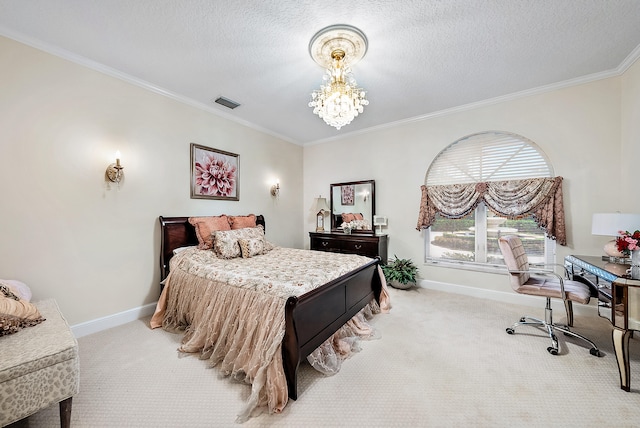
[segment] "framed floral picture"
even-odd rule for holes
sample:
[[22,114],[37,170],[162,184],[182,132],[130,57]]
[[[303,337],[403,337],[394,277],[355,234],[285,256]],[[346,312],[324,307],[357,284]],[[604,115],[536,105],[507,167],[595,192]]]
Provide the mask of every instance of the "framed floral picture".
[[341,187],[341,204],[344,205],[354,205],[355,193],[355,185],[344,185],[342,186]]
[[190,160],[191,166],[191,198],[230,200],[239,201],[239,155],[232,153],[192,143]]

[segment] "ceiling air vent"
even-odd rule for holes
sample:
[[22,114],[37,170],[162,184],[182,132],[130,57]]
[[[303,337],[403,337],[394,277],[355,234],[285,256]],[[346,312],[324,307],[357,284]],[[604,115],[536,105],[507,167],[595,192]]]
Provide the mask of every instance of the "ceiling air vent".
[[223,97],[218,97],[218,98],[214,100],[214,102],[224,106],[231,109],[235,109],[236,107],[240,106],[240,104],[236,102]]

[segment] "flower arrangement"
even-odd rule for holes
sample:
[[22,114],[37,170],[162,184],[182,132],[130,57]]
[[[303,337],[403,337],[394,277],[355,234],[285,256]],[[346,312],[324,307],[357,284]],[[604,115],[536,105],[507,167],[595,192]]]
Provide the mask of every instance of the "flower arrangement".
[[348,229],[349,230],[371,230],[371,227],[369,222],[365,220],[353,220],[349,222],[343,222],[340,227],[344,230]]
[[621,235],[616,238],[616,246],[618,250],[625,255],[630,255],[632,251],[636,250],[640,250],[640,230],[636,230],[635,232],[631,233],[627,231],[621,231],[617,232]]
[[356,229],[356,226],[353,220],[349,222],[343,222],[341,225],[341,227],[345,233],[349,233],[352,231],[350,230]]

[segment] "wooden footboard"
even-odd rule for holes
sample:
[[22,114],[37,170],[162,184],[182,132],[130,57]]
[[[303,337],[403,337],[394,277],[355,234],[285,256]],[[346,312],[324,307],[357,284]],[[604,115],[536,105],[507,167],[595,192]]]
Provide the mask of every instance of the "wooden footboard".
[[359,269],[342,276],[320,287],[298,297],[290,297],[286,304],[285,320],[286,328],[282,346],[284,371],[287,379],[288,394],[291,399],[297,399],[297,372],[300,362],[335,333],[341,327],[354,316],[374,298],[379,301],[382,286],[377,267],[381,259],[377,258]]

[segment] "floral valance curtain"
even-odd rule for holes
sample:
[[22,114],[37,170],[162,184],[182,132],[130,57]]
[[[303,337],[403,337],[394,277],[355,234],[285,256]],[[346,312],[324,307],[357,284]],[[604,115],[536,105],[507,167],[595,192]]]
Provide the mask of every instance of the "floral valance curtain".
[[483,201],[489,210],[500,216],[515,219],[531,215],[540,227],[545,229],[548,236],[562,245],[566,245],[566,237],[562,187],[562,176],[551,178],[536,178],[521,180],[498,181],[474,183],[430,186],[423,185],[417,229],[428,228],[434,222],[436,213],[448,218],[461,218],[475,210],[478,204]]

